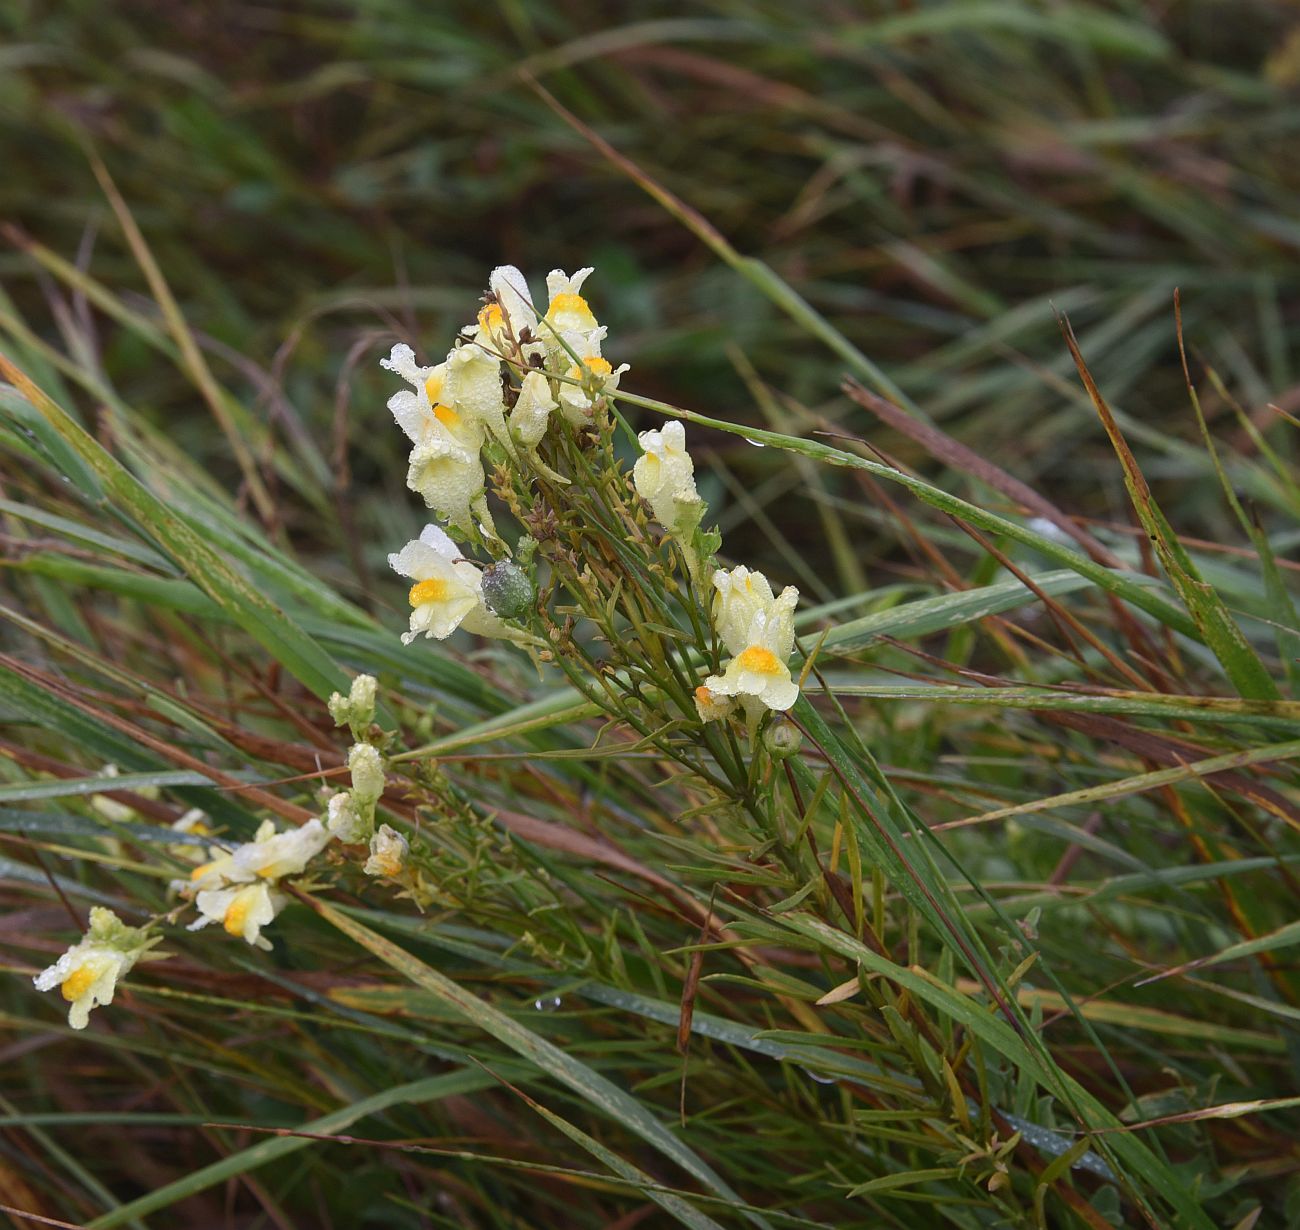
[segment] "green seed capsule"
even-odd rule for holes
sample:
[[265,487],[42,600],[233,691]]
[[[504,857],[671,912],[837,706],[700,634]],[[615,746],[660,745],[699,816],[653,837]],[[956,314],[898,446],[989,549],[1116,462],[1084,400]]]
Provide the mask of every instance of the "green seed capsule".
[[482,578],[482,593],[485,604],[494,613],[503,618],[513,619],[521,617],[530,609],[535,597],[534,585],[528,574],[512,561],[506,560],[486,568]]
[[770,756],[775,760],[784,760],[796,754],[800,749],[803,738],[801,731],[790,721],[777,715],[769,724],[763,734],[763,742]]

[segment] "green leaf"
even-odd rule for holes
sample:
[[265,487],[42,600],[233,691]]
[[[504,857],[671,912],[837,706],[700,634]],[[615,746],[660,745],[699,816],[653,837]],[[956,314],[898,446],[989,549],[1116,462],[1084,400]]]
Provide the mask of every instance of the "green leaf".
[[[460,1015],[530,1061],[542,1071],[568,1086],[593,1107],[640,1137],[724,1199],[739,1203],[740,1197],[696,1153],[678,1139],[640,1103],[590,1067],[516,1022],[513,1018],[474,995],[373,930],[313,897],[307,900],[323,918],[394,969],[456,1011]],[[751,1214],[748,1219],[756,1225],[767,1227],[765,1219]]]

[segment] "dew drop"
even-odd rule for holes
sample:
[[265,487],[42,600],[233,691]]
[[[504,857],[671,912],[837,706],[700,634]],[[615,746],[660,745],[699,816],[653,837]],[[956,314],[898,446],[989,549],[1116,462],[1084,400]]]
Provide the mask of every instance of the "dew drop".
[[550,997],[543,997],[534,1001],[534,1009],[539,1012],[556,1012],[562,1005],[562,999],[558,996],[552,996]]

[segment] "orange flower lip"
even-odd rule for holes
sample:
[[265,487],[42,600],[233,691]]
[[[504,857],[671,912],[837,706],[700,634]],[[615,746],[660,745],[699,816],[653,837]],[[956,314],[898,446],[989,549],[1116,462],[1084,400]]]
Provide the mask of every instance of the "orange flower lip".
[[737,661],[742,669],[756,673],[767,675],[779,675],[783,669],[782,663],[772,652],[758,645],[750,645],[738,656]]

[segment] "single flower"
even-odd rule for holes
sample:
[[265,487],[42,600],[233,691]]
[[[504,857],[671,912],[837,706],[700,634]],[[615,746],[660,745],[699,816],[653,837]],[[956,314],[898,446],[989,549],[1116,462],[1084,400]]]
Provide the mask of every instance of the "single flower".
[[799,592],[791,585],[775,598],[764,575],[738,567],[729,573],[719,570],[715,575],[715,624],[724,643],[735,656],[726,664],[722,675],[706,678],[704,685],[712,697],[739,699],[752,722],[766,710],[784,711],[792,707],[800,689],[791,676],[788,664],[794,641],[793,615]]
[[194,868],[187,891],[200,893],[225,887],[281,878],[302,873],[308,864],[329,842],[331,834],[316,818],[297,828],[277,832],[273,821],[267,819],[260,825],[252,841],[241,844],[215,860]]
[[511,411],[509,421],[511,429],[519,444],[529,451],[535,450],[545,435],[549,422],[549,416],[557,405],[550,388],[550,383],[543,372],[534,370],[527,373],[523,378],[515,405]]
[[196,900],[200,916],[188,929],[199,930],[214,922],[220,922],[228,934],[244,939],[248,943],[264,950],[271,949],[271,943],[261,937],[261,929],[272,921],[288,901],[285,895],[273,890],[269,882],[260,882],[228,888],[200,891]]
[[444,639],[459,627],[489,637],[511,637],[511,632],[483,603],[481,591],[482,573],[478,565],[462,557],[459,547],[438,527],[428,524],[419,539],[407,543],[400,552],[389,555],[390,568],[415,581],[409,593],[411,607],[410,630],[401,637],[406,645],[421,635]]
[[274,881],[303,872],[310,861],[327,846],[332,836],[318,818],[314,818],[298,827],[276,832],[271,821],[264,821],[255,840],[238,847],[231,856],[235,874],[227,878],[237,882],[254,879]]
[[[598,353],[586,354],[579,351],[580,363],[571,363],[566,372],[567,381],[560,384],[559,399],[563,414],[573,424],[581,426],[591,421],[591,411],[597,399],[616,390],[622,375],[629,370],[629,365],[623,364],[616,369]],[[604,331],[603,326],[597,333],[597,344]]]
[[393,346],[389,358],[381,360],[381,365],[406,379],[413,387],[393,394],[388,401],[388,406],[396,421],[414,445],[418,446],[440,438],[447,438],[465,450],[476,452],[482,445],[483,428],[480,423],[465,418],[444,399],[447,366],[445,362],[433,367],[423,367],[415,362],[414,353],[408,345],[399,343]]
[[584,341],[600,327],[587,301],[580,293],[583,284],[594,270],[590,267],[579,270],[570,277],[561,270],[553,270],[547,277],[549,305],[539,332],[541,339],[551,353],[569,348],[578,349],[577,343]]
[[91,1009],[112,1003],[118,981],[161,939],[150,934],[147,928],[130,927],[123,923],[114,912],[102,907],[93,907],[90,914],[90,926],[85,936],[68,950],[53,964],[32,979],[37,990],[46,991],[58,986],[64,999],[69,1003],[69,1025],[76,1030],[85,1029]]
[[389,825],[383,824],[370,840],[370,854],[363,868],[365,874],[378,877],[394,878],[400,875],[404,867],[405,860],[409,852],[409,845],[405,837],[395,831]]
[[680,421],[670,420],[661,429],[641,432],[637,438],[643,452],[634,464],[633,481],[637,492],[649,503],[654,517],[666,530],[686,539],[698,524],[703,513],[703,503],[695,487],[693,462],[686,449],[684,428]]
[[492,526],[485,495],[485,475],[478,447],[469,449],[456,442],[449,434],[432,435],[411,450],[406,481],[407,486],[422,497],[426,505],[439,519],[464,536],[472,537],[479,522]]

